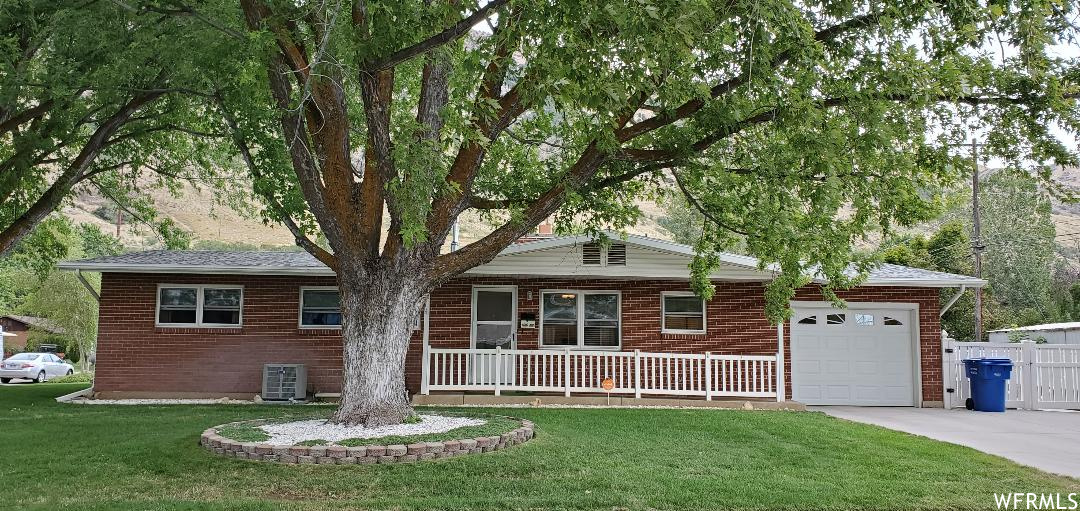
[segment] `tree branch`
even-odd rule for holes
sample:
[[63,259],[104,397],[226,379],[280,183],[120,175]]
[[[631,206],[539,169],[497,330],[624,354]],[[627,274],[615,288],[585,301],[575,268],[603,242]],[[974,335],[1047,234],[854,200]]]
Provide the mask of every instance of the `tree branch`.
[[508,2],[508,0],[491,0],[472,14],[450,27],[437,34],[415,44],[397,51],[392,54],[365,67],[371,71],[377,71],[392,68],[405,61],[453,41],[465,34],[480,21],[485,18],[494,10],[499,8]]
[[[672,124],[678,121],[689,117],[703,108],[706,104],[706,99],[696,98],[686,102],[672,110],[661,113],[620,130],[617,134],[619,141],[624,142],[631,140],[641,135]],[[838,37],[854,30],[876,24],[880,17],[881,13],[873,13],[856,17],[838,24],[829,27],[815,33],[814,40],[823,43],[832,41]],[[749,71],[738,75],[716,85],[710,89],[709,99],[715,99],[727,94],[746,83],[750,78]],[[770,64],[769,69],[775,69],[784,64],[798,53],[803,48],[792,48],[776,55]]]

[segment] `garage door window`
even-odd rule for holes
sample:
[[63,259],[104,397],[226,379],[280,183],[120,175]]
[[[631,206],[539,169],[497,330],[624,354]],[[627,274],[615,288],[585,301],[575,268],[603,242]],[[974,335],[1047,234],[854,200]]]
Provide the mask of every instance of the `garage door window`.
[[846,321],[846,314],[828,314],[826,317],[826,324],[831,325],[843,325]]
[[897,319],[887,316],[883,316],[883,325],[888,326],[902,326],[903,322]]
[[874,326],[874,315],[870,314],[855,314],[855,321],[856,325],[861,326]]
[[818,317],[817,315],[811,315],[801,318],[798,322],[798,324],[809,325],[816,325]]

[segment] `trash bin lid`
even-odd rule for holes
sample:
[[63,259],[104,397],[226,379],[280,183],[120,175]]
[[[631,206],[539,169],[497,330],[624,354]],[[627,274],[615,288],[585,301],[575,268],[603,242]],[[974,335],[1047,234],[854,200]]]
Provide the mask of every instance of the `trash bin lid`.
[[986,358],[981,361],[982,364],[989,365],[1013,365],[1013,360],[1006,358]]

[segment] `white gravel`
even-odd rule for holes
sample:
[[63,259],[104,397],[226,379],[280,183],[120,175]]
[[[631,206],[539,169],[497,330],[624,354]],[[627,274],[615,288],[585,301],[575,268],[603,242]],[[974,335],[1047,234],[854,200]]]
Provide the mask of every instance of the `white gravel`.
[[194,405],[217,404],[253,404],[253,401],[239,400],[235,400],[226,398],[214,399],[89,399],[82,398],[69,401],[68,403],[94,405]]
[[388,436],[405,436],[440,433],[467,426],[477,426],[485,424],[486,420],[464,417],[456,417],[421,414],[419,423],[369,428],[361,426],[348,426],[328,423],[324,420],[308,420],[264,425],[259,427],[272,437],[264,443],[276,445],[291,445],[308,440],[325,440],[332,443],[347,439],[358,438],[366,439]]

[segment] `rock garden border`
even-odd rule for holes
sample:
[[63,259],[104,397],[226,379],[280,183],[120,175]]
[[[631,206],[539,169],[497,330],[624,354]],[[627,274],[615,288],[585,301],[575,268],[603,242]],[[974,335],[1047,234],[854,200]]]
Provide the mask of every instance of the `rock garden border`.
[[528,420],[505,417],[520,422],[520,427],[500,435],[429,442],[419,442],[406,445],[370,445],[350,447],[338,445],[289,446],[255,442],[242,442],[219,436],[218,430],[227,426],[252,423],[260,420],[249,420],[219,425],[204,431],[200,438],[200,445],[215,454],[240,459],[287,464],[309,464],[334,465],[406,463],[453,457],[468,454],[484,453],[502,449],[526,442],[534,437],[534,423]]

